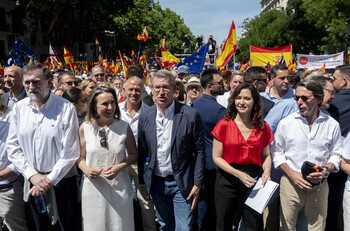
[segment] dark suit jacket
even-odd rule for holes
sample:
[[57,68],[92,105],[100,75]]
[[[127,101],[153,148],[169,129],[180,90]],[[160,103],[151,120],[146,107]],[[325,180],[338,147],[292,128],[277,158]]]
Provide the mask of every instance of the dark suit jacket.
[[[8,102],[10,98],[11,91],[8,91],[8,92],[2,95],[1,98],[2,102],[4,105],[8,105]],[[22,97],[17,100],[21,100],[25,98],[26,96],[27,98],[27,95],[25,89],[23,88],[24,93],[23,93]]]
[[350,99],[350,89],[343,89],[335,95],[335,99],[332,102],[329,109],[328,110],[330,114],[333,118],[339,122],[342,136],[346,137],[350,129],[350,103],[349,105]]
[[201,117],[202,123],[204,130],[204,135],[206,151],[206,170],[213,170],[217,169],[217,168],[213,161],[212,155],[213,143],[213,139],[211,133],[218,121],[225,117],[226,108],[221,105],[217,102],[216,98],[208,94],[204,94],[201,98],[198,99],[193,102],[192,107],[197,110]]
[[[173,121],[173,125],[171,141],[171,159],[174,177],[183,197],[186,198],[194,185],[202,186],[204,178],[205,156],[203,134],[203,129],[200,117],[197,111],[190,107],[182,104],[175,101],[175,107]],[[150,193],[156,161],[157,150],[156,119],[157,105],[153,105],[153,106],[143,111],[139,117],[138,130],[138,153],[139,151],[138,162],[139,180],[141,185],[145,183],[148,196]],[[145,168],[146,157],[149,157],[149,165]]]
[[261,102],[262,102],[263,112],[263,117],[265,118],[268,113],[274,105],[275,103],[272,101],[262,96],[260,96]]

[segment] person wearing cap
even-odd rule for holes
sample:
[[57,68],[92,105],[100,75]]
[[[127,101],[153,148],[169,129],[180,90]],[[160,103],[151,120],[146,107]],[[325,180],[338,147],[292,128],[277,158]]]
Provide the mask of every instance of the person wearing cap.
[[203,89],[200,83],[200,80],[196,77],[191,77],[188,82],[185,86],[188,98],[188,105],[191,106],[194,101],[199,98],[202,97],[203,93]]
[[[305,80],[297,84],[295,95],[292,97],[296,100],[298,107],[298,111],[281,120],[277,127],[275,134],[275,141],[272,146],[271,150],[274,166],[282,170],[283,174],[281,178],[280,187],[280,200],[281,204],[280,223],[280,230],[295,230],[297,219],[299,213],[303,208],[308,224],[308,231],[325,230],[326,222],[328,197],[329,189],[327,179],[330,172],[335,172],[339,170],[339,165],[342,152],[342,145],[340,127],[337,121],[321,111],[320,109],[324,96],[324,91],[322,87],[318,82],[311,80]],[[304,179],[301,172],[303,163],[306,160],[322,167],[322,171],[310,173]]]
[[182,81],[182,79],[183,79],[185,75],[190,74],[190,70],[188,66],[184,65],[183,65],[179,67],[178,68],[177,73],[176,80]]

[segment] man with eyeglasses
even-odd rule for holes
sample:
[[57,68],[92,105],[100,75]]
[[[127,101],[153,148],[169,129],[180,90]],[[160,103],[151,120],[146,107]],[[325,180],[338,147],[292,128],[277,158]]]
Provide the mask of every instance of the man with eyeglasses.
[[289,73],[287,66],[280,64],[276,64],[278,65],[273,66],[270,72],[272,79],[272,85],[264,92],[260,93],[260,95],[272,101],[276,104],[277,104],[282,100],[290,98],[294,95],[294,89],[290,88],[288,79]]
[[160,70],[155,73],[152,79],[152,93],[156,100],[156,104],[142,112],[139,118],[138,131],[138,149],[139,153],[138,162],[138,169],[142,195],[147,199],[152,199],[156,207],[158,221],[160,225],[160,230],[174,230],[191,231],[194,217],[194,210],[197,204],[200,190],[204,180],[204,171],[205,159],[203,133],[203,129],[198,112],[189,106],[181,104],[175,100],[175,96],[176,86],[175,77],[169,70]]
[[[350,130],[350,66],[349,64],[345,65],[341,65],[336,67],[333,75],[334,81],[334,87],[337,92],[334,99],[329,107],[328,111],[333,118],[339,122],[343,139],[347,136]],[[342,206],[343,196],[347,174],[340,170],[338,173],[330,175],[330,181],[329,181],[331,189],[329,199],[330,199],[329,206],[329,214],[327,218],[327,225],[326,230],[332,230],[336,227],[341,230],[343,226],[343,220],[339,221],[338,217],[341,216]]]
[[[278,125],[275,135],[275,139],[271,150],[274,166],[281,169],[283,173],[280,184],[281,211],[280,218],[280,230],[295,230],[297,219],[300,210],[304,209],[308,225],[308,230],[313,231],[324,230],[326,225],[328,194],[329,190],[327,180],[329,173],[334,171],[338,171],[342,149],[341,135],[339,124],[335,120],[325,113],[323,113],[320,109],[324,96],[324,90],[320,84],[312,80],[305,80],[297,84],[295,95],[293,97],[297,103],[298,111],[293,113],[282,120]],[[322,167],[321,171],[317,171],[310,173],[302,174],[302,166],[305,160]]]
[[[79,191],[77,181],[77,171],[75,163],[80,154],[80,149],[78,137],[78,121],[75,107],[67,100],[55,95],[51,92],[52,80],[52,73],[40,63],[33,62],[23,67],[20,74],[23,79],[24,86],[29,97],[15,104],[13,108],[7,143],[8,157],[9,159],[17,169],[25,178],[24,191],[24,197],[30,204],[37,230],[61,230],[61,228],[65,230],[80,230],[81,222],[81,215],[78,202],[78,195]],[[39,196],[44,195],[46,205],[45,212],[39,211],[36,204],[34,196]]]
[[1,97],[2,103],[12,109],[15,103],[27,97],[26,91],[25,90],[23,86],[22,79],[20,76],[19,71],[20,73],[21,68],[17,66],[10,66],[6,68],[5,67],[3,80],[4,80],[5,87],[9,89],[10,91],[6,93]]
[[216,226],[216,216],[214,200],[214,190],[217,166],[214,164],[212,156],[213,141],[211,133],[218,121],[224,117],[226,110],[224,107],[217,102],[216,97],[224,94],[224,81],[221,72],[215,69],[207,69],[202,72],[200,79],[200,83],[204,90],[203,96],[193,102],[192,107],[197,110],[201,118],[204,130],[204,134],[206,158],[205,176],[203,190],[202,188],[200,199],[198,206],[198,217],[197,224],[199,230],[205,229],[206,230],[215,230]]
[[58,82],[59,88],[65,91],[73,87],[79,88],[79,82],[75,77],[74,73],[70,71],[62,71],[58,76]]
[[105,82],[105,71],[103,67],[99,65],[94,65],[96,66],[92,67],[91,72],[91,79],[95,81],[97,86],[101,85],[100,84]]

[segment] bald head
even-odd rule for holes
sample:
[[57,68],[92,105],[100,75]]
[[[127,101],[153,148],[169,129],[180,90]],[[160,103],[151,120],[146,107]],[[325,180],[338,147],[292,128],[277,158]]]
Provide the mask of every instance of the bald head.
[[4,79],[5,87],[11,90],[12,91],[22,91],[23,87],[22,79],[19,73],[21,69],[20,67],[16,66],[9,66],[11,67],[7,67],[4,71]]

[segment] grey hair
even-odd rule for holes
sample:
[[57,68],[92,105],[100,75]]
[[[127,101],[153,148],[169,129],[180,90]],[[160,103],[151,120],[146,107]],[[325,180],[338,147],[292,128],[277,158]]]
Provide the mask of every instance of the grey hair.
[[322,88],[321,84],[316,81],[312,80],[303,80],[296,85],[296,90],[299,87],[303,87],[310,91],[311,91],[315,98],[317,98],[321,99],[321,101],[318,106],[320,107],[322,103],[324,95],[323,86]]
[[42,64],[37,62],[32,62],[26,65],[20,70],[19,74],[22,79],[23,79],[23,75],[27,73],[38,69],[42,71],[43,77],[44,75],[45,80],[52,79],[53,77],[51,71]]
[[324,88],[328,87],[327,86],[327,82],[333,83],[331,82],[333,82],[332,79],[322,76],[315,76],[309,75],[303,80],[311,80],[317,82]]
[[144,83],[142,79],[140,77],[136,76],[131,76],[133,77],[129,77],[127,81],[125,83],[123,87],[126,88],[127,88],[127,83],[130,79],[130,81],[132,80],[137,81],[140,85],[141,89],[144,89]]
[[105,70],[102,66],[98,65],[95,65],[95,66],[91,68],[91,76],[93,72],[95,69],[101,69],[104,73],[105,75]]
[[170,71],[163,69],[161,70],[160,70],[154,73],[154,75],[151,82],[151,86],[153,87],[153,84],[154,78],[165,78],[169,79],[170,84],[175,87],[176,87],[176,84],[175,77]]

